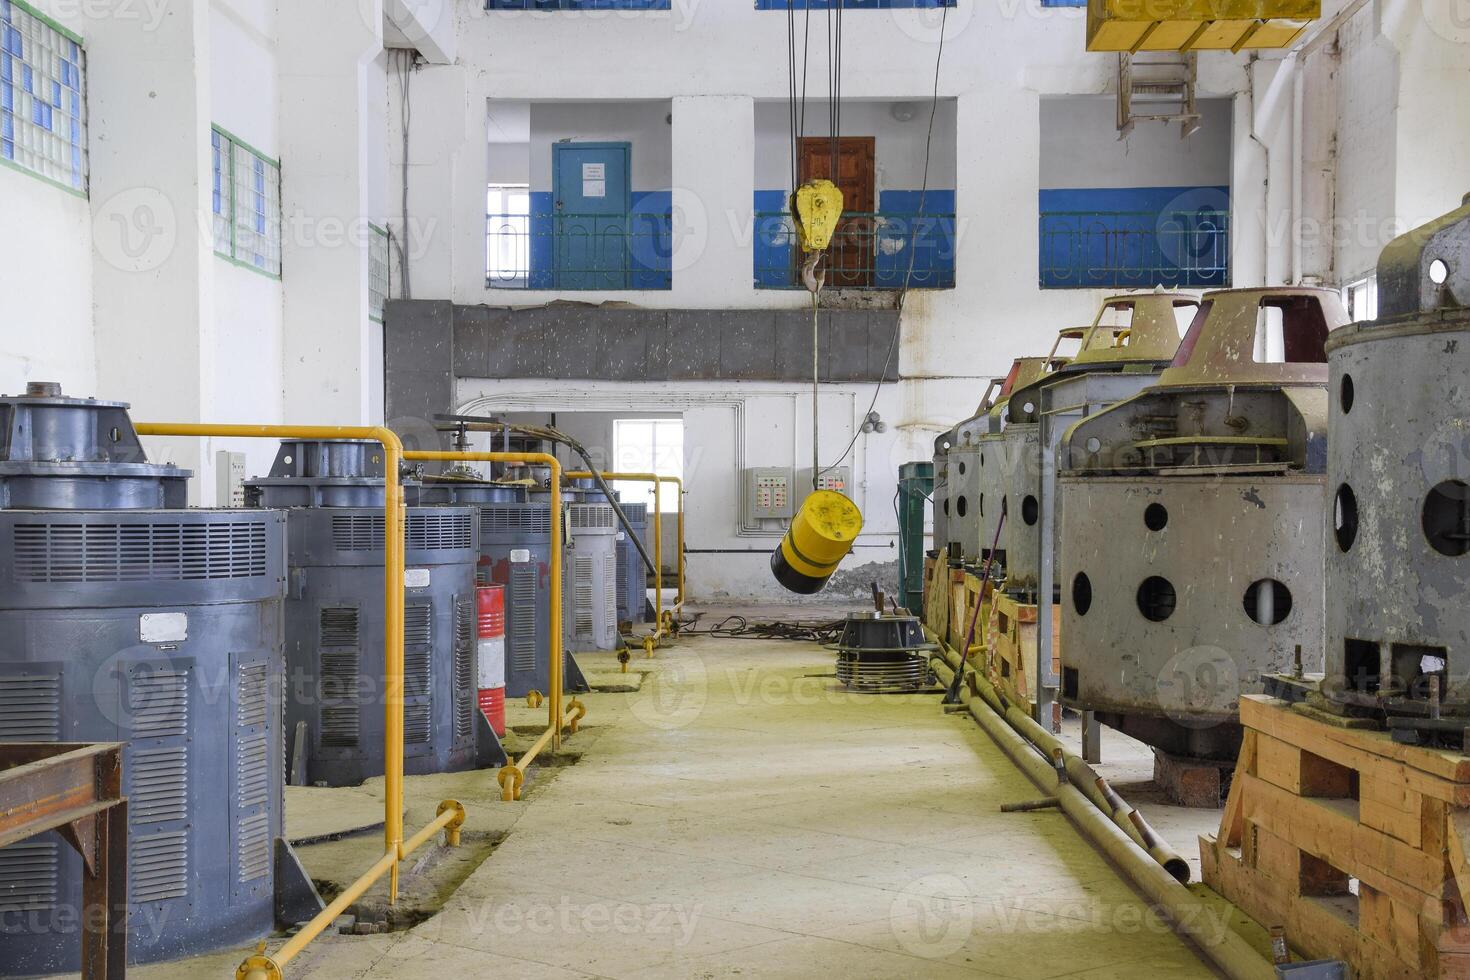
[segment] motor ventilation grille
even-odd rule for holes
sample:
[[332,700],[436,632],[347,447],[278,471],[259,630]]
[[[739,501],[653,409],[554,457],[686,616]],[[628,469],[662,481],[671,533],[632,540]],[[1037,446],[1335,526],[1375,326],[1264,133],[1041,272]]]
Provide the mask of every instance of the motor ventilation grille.
[[[444,550],[467,549],[473,547],[473,527],[471,513],[460,510],[445,510],[441,512],[413,512],[408,514],[405,537],[406,547],[413,550]],[[380,552],[385,548],[385,521],[382,514],[334,514],[332,518],[333,543],[339,552],[363,551]]]
[[59,675],[37,675],[20,677],[0,677],[0,741],[56,741],[59,737],[61,679]]
[[59,844],[49,841],[28,840],[0,849],[0,913],[7,913],[51,910],[56,906],[59,884]]
[[121,582],[180,581],[251,578],[267,574],[267,535],[264,521],[224,523],[54,523],[30,521],[14,525],[14,565],[17,581],[29,583],[81,584]]
[[531,672],[536,668],[538,568],[530,564],[517,564],[512,567],[510,587],[511,618],[510,631],[509,669],[518,672]]
[[172,830],[145,836],[132,834],[129,858],[129,899],[137,904],[170,900],[188,895],[189,870],[187,830]]
[[481,508],[481,537],[517,533],[527,535],[550,535],[550,508],[546,505],[523,505],[519,506],[489,506]]
[[577,504],[570,507],[571,527],[576,530],[614,529],[617,525],[616,514],[610,504]]

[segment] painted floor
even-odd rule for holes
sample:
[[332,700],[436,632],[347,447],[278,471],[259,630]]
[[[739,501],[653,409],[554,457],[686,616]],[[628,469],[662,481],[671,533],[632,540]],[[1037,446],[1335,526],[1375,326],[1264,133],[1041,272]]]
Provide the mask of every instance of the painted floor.
[[[942,713],[935,697],[874,697],[849,694],[834,684],[831,654],[812,644],[691,637],[633,664],[652,671],[637,693],[591,694],[579,763],[538,784],[534,779],[522,804],[482,804],[520,809],[500,847],[462,883],[438,914],[407,932],[363,937],[324,936],[287,968],[287,977],[413,979],[445,976],[568,977],[995,977],[1022,980],[1216,976],[1189,946],[1160,923],[1114,869],[1055,811],[1005,816],[998,805],[1041,796],[969,718]],[[134,971],[146,980],[232,975],[237,954]],[[1191,838],[1172,841],[1188,854]]]

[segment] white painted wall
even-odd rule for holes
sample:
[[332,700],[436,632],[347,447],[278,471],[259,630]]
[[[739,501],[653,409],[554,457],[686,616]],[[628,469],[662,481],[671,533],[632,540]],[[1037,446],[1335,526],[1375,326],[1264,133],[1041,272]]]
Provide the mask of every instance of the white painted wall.
[[531,190],[549,192],[552,188],[552,144],[566,140],[581,142],[610,141],[631,143],[631,190],[636,191],[668,190],[672,176],[672,154],[671,125],[666,121],[672,113],[672,103],[665,101],[615,103],[531,103],[530,108],[529,170]]
[[1116,128],[1117,106],[1114,96],[1047,97],[1041,100],[1041,162],[1040,184],[1042,188],[1084,188],[1229,186],[1231,177],[1232,102],[1228,99],[1205,99],[1198,102],[1202,128],[1188,139],[1181,139],[1179,126],[1156,122],[1139,124],[1125,139],[1118,139]]
[[[0,233],[0,361],[0,393],[23,392],[27,381],[57,381],[70,393],[86,395],[96,390],[96,366],[92,311],[91,255],[92,251],[91,207],[88,199],[49,184],[31,175],[0,165],[0,198],[5,211],[4,231]],[[69,29],[83,35],[87,25],[73,7],[55,0],[33,0],[32,5]]]
[[[283,282],[217,258],[214,262],[215,375],[212,402],[207,408],[211,421],[265,424],[284,422],[283,339]],[[277,21],[275,0],[214,0],[210,6],[210,101],[212,121],[271,158],[281,159],[276,52]],[[246,453],[248,474],[267,472],[276,454],[276,444],[266,440],[212,440],[211,451],[225,450]]]

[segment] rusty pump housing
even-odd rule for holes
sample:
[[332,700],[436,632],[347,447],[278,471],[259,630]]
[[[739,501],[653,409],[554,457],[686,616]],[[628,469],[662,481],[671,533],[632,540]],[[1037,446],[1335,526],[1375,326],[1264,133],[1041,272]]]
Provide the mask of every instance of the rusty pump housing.
[[1331,290],[1292,287],[1208,292],[1174,360],[1155,386],[1073,425],[1064,437],[1058,463],[1062,537],[1068,550],[1063,592],[1062,698],[1066,706],[1095,712],[1100,721],[1174,756],[1232,765],[1239,747],[1238,697],[1263,690],[1263,676],[1293,666],[1298,647],[1318,665],[1324,628],[1324,579],[1327,388],[1327,334],[1348,321],[1339,296]]
[[1383,252],[1378,265],[1379,319],[1337,331],[1329,341],[1331,425],[1328,456],[1327,587],[1332,600],[1328,611],[1324,692],[1330,701],[1384,716],[1397,741],[1462,748],[1470,714],[1470,408],[1470,200],[1463,207],[1392,242]]

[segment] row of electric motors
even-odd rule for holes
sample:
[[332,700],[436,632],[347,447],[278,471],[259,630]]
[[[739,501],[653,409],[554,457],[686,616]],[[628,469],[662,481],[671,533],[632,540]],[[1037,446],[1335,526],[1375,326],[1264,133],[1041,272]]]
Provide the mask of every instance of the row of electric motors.
[[[189,471],[147,460],[124,404],[64,397],[56,384],[32,384],[24,397],[0,397],[0,741],[125,742],[123,792],[128,799],[129,956],[139,963],[245,944],[273,929],[285,783],[348,786],[384,773],[385,457],[376,443],[294,441],[282,443],[269,476],[247,482],[245,510],[186,509]],[[457,478],[405,480],[404,772],[422,774],[504,764],[505,698],[549,690],[552,516],[547,471],[531,471],[514,484],[472,479],[457,470]],[[581,486],[564,488],[564,650],[611,650],[619,641],[619,623],[644,619],[646,582],[633,540],[648,517],[642,505],[622,505],[631,527],[620,531],[605,493]],[[76,971],[82,896],[80,858],[57,834],[50,833],[0,850],[0,976]],[[570,654],[563,673],[569,690],[587,690]]]
[[1055,718],[1054,704],[1095,712],[1099,720],[1177,756],[1233,762],[1239,745],[1238,700],[1264,689],[1272,675],[1326,674],[1320,689],[1328,700],[1424,733],[1435,728],[1464,730],[1470,698],[1470,309],[1470,206],[1390,243],[1378,265],[1379,320],[1350,325],[1337,292],[1298,287],[1132,295],[1108,299],[1093,326],[1062,335],[1081,344],[1075,355],[1019,359],[971,417],[940,436],[935,445],[934,554],[978,573],[993,559],[990,578],[1012,602],[1057,604],[1060,614],[1038,616],[1035,690],[1025,693],[1040,717]]

